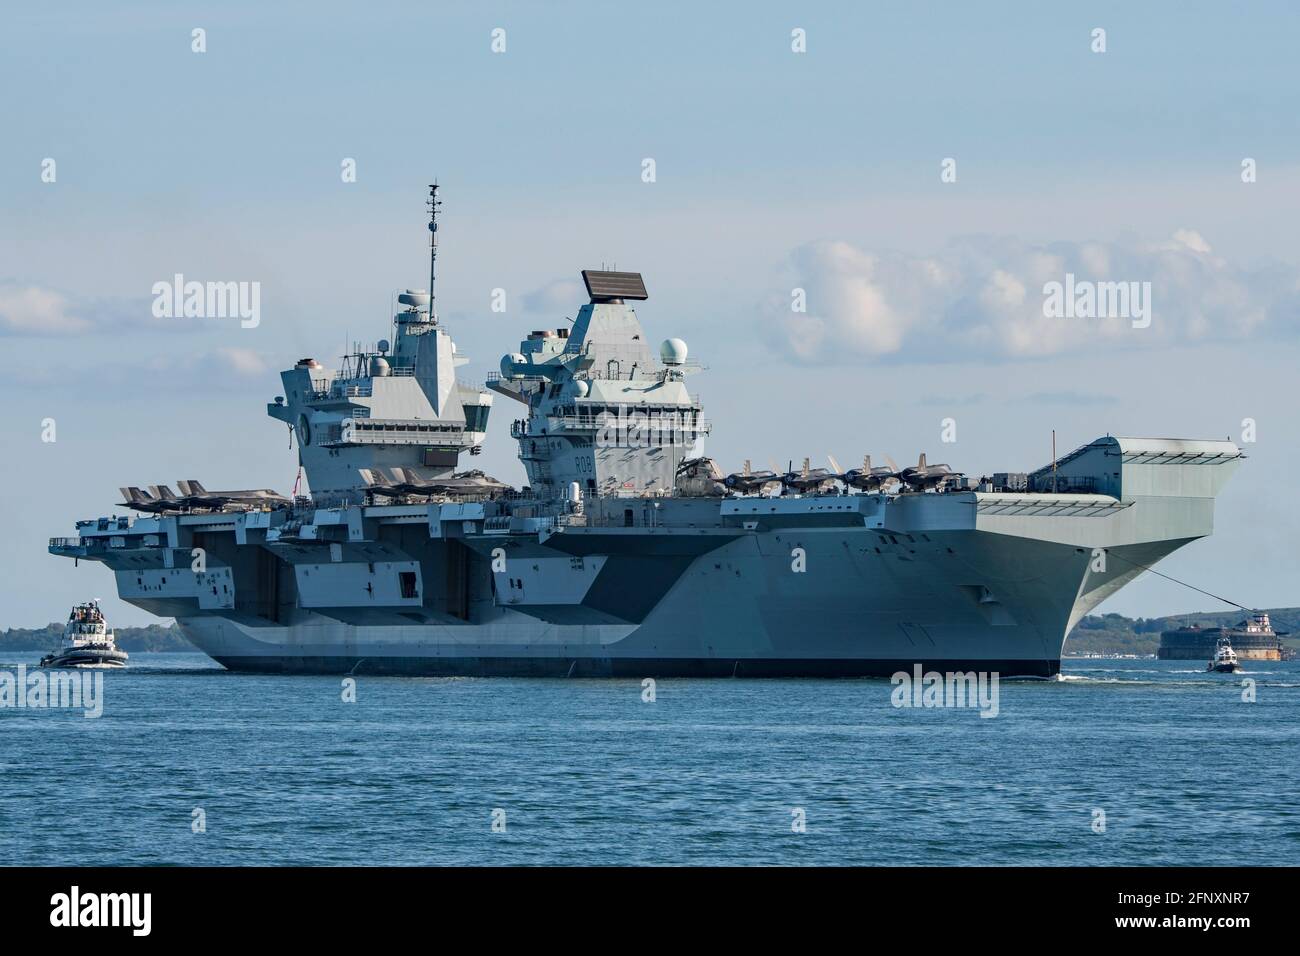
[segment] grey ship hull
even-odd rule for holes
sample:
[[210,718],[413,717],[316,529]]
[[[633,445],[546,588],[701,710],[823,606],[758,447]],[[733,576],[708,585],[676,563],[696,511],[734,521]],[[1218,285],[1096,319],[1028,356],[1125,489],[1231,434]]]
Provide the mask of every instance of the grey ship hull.
[[[478,676],[753,677],[887,676],[921,662],[927,669],[995,671],[1007,675],[1049,677],[1058,673],[1061,645],[1073,617],[1100,598],[1095,592],[1076,600],[1086,567],[1085,556],[1074,549],[1031,542],[960,540],[941,535],[878,555],[864,532],[802,532],[809,563],[834,562],[808,594],[779,586],[791,563],[787,552],[763,558],[758,540],[739,541],[695,561],[641,624],[573,624],[535,618],[546,609],[510,610],[486,624],[346,623],[321,615],[287,627],[253,626],[206,616],[179,619],[187,638],[226,667],[244,671]],[[982,549],[993,549],[988,573],[972,573],[969,556]],[[1153,563],[1166,548],[1128,548],[1139,564]],[[1001,596],[996,604],[981,606],[973,590],[982,586]],[[632,597],[644,585],[631,577],[611,587]]]
[[[583,604],[539,605],[495,606],[483,623],[397,623],[382,612],[323,609],[287,627],[271,627],[206,616],[179,618],[189,639],[228,668],[247,671],[480,676],[887,676],[918,662],[937,670],[982,670],[1045,677],[1058,673],[1061,647],[1091,555],[1063,545],[937,532],[881,546],[878,534],[860,529],[798,529],[810,570],[796,577],[788,550],[775,533],[744,535],[690,562],[660,599],[647,561],[601,570],[606,594],[583,594]],[[604,619],[634,611],[638,593],[655,603],[639,624]],[[1138,563],[1149,564],[1171,546],[1128,548]],[[569,555],[561,551],[553,560],[554,579],[568,573]],[[560,587],[540,570],[531,585],[543,592]],[[662,555],[658,574],[672,573],[681,559]],[[980,605],[979,587],[999,596],[997,602]]]
[[[584,516],[529,518],[492,501],[316,509],[303,526],[288,524],[285,512],[162,516],[82,531],[81,537],[51,543],[54,552],[103,561],[115,569],[121,597],[162,616],[174,616],[192,643],[232,670],[276,673],[577,676],[885,676],[913,667],[1047,677],[1058,673],[1063,638],[1081,617],[1170,552],[1212,531],[1214,497],[1242,456],[1230,443],[1151,442],[1123,450],[1118,439],[1103,439],[1058,463],[1062,477],[1113,474],[1108,494],[978,493],[594,500]],[[207,568],[196,574],[187,565],[194,546],[206,549]]]

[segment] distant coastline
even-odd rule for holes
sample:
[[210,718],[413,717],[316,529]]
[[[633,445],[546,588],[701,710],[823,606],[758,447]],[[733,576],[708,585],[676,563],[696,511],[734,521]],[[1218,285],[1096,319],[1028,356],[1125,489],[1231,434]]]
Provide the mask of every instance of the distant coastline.
[[[1163,617],[1131,619],[1119,614],[1092,615],[1083,619],[1068,636],[1062,657],[1079,657],[1093,655],[1154,655],[1159,645],[1161,632],[1191,625],[1206,627],[1232,626],[1247,616],[1244,610],[1190,613]],[[1298,646],[1300,635],[1300,607],[1266,609],[1277,632],[1287,632],[1284,642],[1293,648]]]
[[[1242,611],[1184,613],[1158,618],[1130,618],[1117,614],[1092,615],[1083,619],[1068,636],[1063,653],[1064,657],[1135,655],[1155,655],[1161,632],[1192,624],[1207,627],[1233,625],[1245,615]],[[196,648],[183,637],[175,623],[168,625],[156,624],[145,627],[115,627],[117,645],[128,652],[196,652]],[[0,632],[0,651],[46,651],[57,645],[63,627],[62,623],[52,623],[43,628],[13,628]],[[1266,609],[1277,631],[1289,633],[1285,641],[1292,647],[1300,646],[1300,608]]]
[[[128,653],[141,651],[164,652],[196,652],[196,648],[185,639],[176,625],[155,624],[144,627],[113,627],[117,646]],[[0,632],[0,653],[7,651],[47,651],[53,649],[59,642],[64,625],[58,622],[53,622],[43,628],[13,628]]]

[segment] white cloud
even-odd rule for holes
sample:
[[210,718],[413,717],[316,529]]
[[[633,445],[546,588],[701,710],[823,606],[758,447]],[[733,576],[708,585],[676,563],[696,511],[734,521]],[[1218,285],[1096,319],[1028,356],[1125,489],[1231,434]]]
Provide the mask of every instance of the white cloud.
[[[796,248],[790,256],[790,288],[806,289],[807,314],[792,312],[789,292],[773,292],[763,307],[767,319],[780,330],[779,345],[799,361],[825,363],[868,357],[891,357],[898,361],[926,361],[968,358],[1022,358],[1117,347],[1140,348],[1177,343],[1275,337],[1294,330],[1300,318],[1300,272],[1285,266],[1247,268],[1215,255],[1209,243],[1196,231],[1179,229],[1170,239],[1153,243],[1134,240],[1034,244],[1007,237],[974,236],[957,239],[936,254],[922,257],[889,251],[865,251],[843,241],[821,240]],[[1045,283],[1064,282],[1068,272],[1078,281],[1150,283],[1152,321],[1149,328],[1135,328],[1129,317],[1095,319],[1046,317],[1043,312]]]
[[581,282],[571,279],[557,279],[523,296],[523,307],[526,312],[552,315],[556,313],[573,314],[587,299],[585,289]]
[[274,389],[278,378],[272,363],[258,351],[241,347],[223,347],[197,351],[170,345],[151,354],[136,355],[106,363],[97,361],[83,368],[37,364],[24,365],[15,370],[13,377],[17,385],[33,388],[57,388],[65,395],[101,396],[107,390],[124,397],[154,394],[207,394],[224,391],[247,395],[250,385],[263,384],[269,393]]
[[1210,246],[1208,244],[1199,233],[1189,230],[1176,230],[1173,236],[1174,240],[1192,251],[1207,254],[1211,252]]
[[141,330],[151,334],[159,332],[198,332],[210,327],[210,323],[193,320],[160,319],[153,315],[149,298],[88,298],[74,295],[70,296],[56,290],[0,279],[0,335],[23,336],[48,336],[115,333]]
[[53,335],[83,332],[91,328],[91,323],[85,319],[73,314],[68,300],[59,293],[33,286],[23,286],[6,283],[0,285],[0,334]]
[[229,371],[237,375],[253,377],[265,374],[269,368],[268,364],[261,354],[251,349],[243,348],[226,347],[217,349],[215,353],[216,359],[225,365]]

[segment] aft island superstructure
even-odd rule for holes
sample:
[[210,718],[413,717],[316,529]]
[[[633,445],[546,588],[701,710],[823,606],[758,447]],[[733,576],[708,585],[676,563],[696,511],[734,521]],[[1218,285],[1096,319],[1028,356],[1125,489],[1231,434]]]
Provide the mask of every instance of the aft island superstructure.
[[[696,366],[680,338],[651,347],[633,305],[649,298],[640,274],[586,270],[587,300],[568,327],[533,331],[481,386],[456,378],[464,361],[438,316],[431,288],[402,293],[389,340],[355,351],[336,372],[307,357],[281,374],[284,393],[267,406],[267,413],[293,430],[310,493],[290,498],[267,492],[208,493],[198,482],[123,502],[145,515],[78,521],[78,537],[52,539],[51,552],[106,563],[124,600],[177,621],[190,640],[229,669],[270,672],[589,676],[884,676],[914,666],[1045,676],[1057,674],[1063,640],[1076,621],[1164,556],[1213,530],[1214,499],[1243,457],[1233,442],[1103,437],[1032,473],[972,479],[943,465],[834,467],[722,473],[702,452],[711,425],[687,383]],[[462,454],[479,452],[495,398],[519,409],[510,427],[528,482],[518,490],[477,470],[458,471]],[[437,188],[429,195],[436,256]]]

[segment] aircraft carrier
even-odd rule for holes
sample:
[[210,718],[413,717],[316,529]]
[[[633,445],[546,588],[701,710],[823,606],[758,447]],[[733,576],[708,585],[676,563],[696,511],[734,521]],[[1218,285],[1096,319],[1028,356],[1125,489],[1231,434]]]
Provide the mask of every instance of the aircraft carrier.
[[[1244,456],[1231,441],[1102,437],[1030,473],[970,477],[921,458],[915,466],[810,467],[723,473],[701,450],[711,426],[686,382],[698,370],[679,338],[652,349],[633,306],[649,297],[640,274],[584,271],[588,299],[569,326],[532,332],[481,385],[456,378],[465,361],[437,313],[434,285],[439,199],[430,187],[430,288],[400,294],[388,338],[345,357],[338,371],[306,357],[281,374],[284,394],[267,404],[267,413],[292,431],[309,492],[209,491],[198,481],[123,490],[123,505],[141,514],[77,521],[77,536],[50,540],[51,553],[108,565],[123,599],[162,617],[174,617],[189,640],[226,667],[240,671],[353,674],[616,676],[885,676],[914,667],[1047,677],[1058,673],[1063,639],[1078,620],[1161,558],[1212,531],[1215,498]],[[460,467],[462,455],[479,453],[496,398],[518,410],[510,428],[528,479],[521,489]]]

